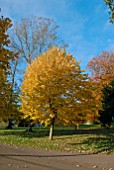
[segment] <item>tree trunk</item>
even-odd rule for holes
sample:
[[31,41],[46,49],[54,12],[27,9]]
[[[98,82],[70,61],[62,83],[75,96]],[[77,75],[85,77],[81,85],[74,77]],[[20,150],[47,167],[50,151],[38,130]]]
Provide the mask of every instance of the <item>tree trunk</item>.
[[7,125],[6,129],[12,129],[13,123],[12,124],[12,119],[9,119],[8,126]]
[[49,139],[52,140],[53,140],[53,134],[54,126],[52,125],[50,126]]
[[75,130],[76,132],[79,128],[79,125],[75,125]]
[[55,118],[54,117],[50,126],[49,139],[52,140],[53,140],[53,137],[54,125]]
[[31,124],[31,121],[28,122],[28,127],[27,132],[33,132]]

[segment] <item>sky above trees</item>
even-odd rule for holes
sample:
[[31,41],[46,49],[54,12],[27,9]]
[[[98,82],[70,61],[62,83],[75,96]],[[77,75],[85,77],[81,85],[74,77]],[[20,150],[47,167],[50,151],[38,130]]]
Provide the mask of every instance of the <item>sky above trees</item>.
[[114,25],[110,23],[109,22],[108,7],[105,5],[104,0],[49,0],[15,0],[17,1],[13,0],[12,1],[8,0],[1,0],[0,2],[0,6],[2,10],[1,14],[7,17],[9,17],[14,21],[18,21],[23,17],[36,16],[41,17],[45,17],[54,19],[60,27],[58,30],[59,37],[65,41],[69,46],[67,50],[67,51],[72,53],[73,57],[74,55],[78,61],[81,61],[81,68],[85,68],[89,60],[95,56],[101,54],[102,50],[106,50],[108,51],[113,50],[114,46]]

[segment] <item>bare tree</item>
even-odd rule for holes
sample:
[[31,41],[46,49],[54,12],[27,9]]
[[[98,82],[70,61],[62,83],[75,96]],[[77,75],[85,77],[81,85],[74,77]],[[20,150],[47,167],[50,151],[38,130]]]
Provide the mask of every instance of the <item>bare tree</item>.
[[36,17],[32,17],[28,19],[23,19],[18,23],[19,22],[14,22],[14,26],[12,31],[11,34],[11,45],[14,51],[15,50],[16,52],[20,52],[20,60],[26,62],[27,64],[32,62],[32,60],[40,55],[50,47],[53,45],[57,45],[60,43],[58,38],[57,37],[57,30],[58,26],[53,20],[48,18],[44,18],[40,17],[41,18]]
[[62,48],[68,46],[63,42],[65,41],[60,40],[58,36],[57,35],[57,30],[59,26],[51,19],[47,18],[39,17],[32,17],[28,18],[22,18],[20,22],[14,22],[14,25],[10,33],[11,47],[11,49],[15,52],[19,53],[18,62],[17,66],[16,67],[18,70],[18,79],[22,81],[23,76],[27,65],[31,63],[31,62],[45,51],[52,46],[57,45],[61,46]]
[[[18,52],[19,54],[18,59],[15,61],[14,62],[16,65],[15,69],[16,69],[12,75],[13,81],[12,79],[13,84],[15,84],[14,81],[15,81],[13,77],[17,75],[18,79],[22,79],[27,65],[30,64],[31,64],[31,62],[45,51],[52,46],[57,45],[61,46],[62,47],[66,47],[66,46],[63,41],[62,41],[58,38],[57,33],[58,26],[52,19],[40,17],[31,17],[27,19],[26,18],[22,18],[20,22],[14,22],[14,24],[13,28],[10,33],[11,44],[11,48],[14,52]],[[14,73],[16,73],[17,71],[18,75]]]

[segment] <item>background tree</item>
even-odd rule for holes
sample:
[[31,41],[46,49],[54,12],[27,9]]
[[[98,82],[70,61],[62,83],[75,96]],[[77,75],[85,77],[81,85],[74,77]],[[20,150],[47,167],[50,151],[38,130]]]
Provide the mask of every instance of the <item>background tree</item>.
[[22,105],[21,110],[24,114],[24,118],[29,118],[34,121],[38,121],[46,125],[50,125],[50,134],[49,136],[51,140],[53,137],[53,132],[54,124],[58,122],[66,123],[73,122],[75,116],[75,125],[81,115],[81,119],[85,119],[84,115],[88,113],[89,107],[89,102],[91,92],[89,87],[89,83],[87,77],[87,75],[82,73],[83,71],[80,69],[79,64],[71,54],[66,54],[65,50],[62,50],[58,47],[53,47],[33,61],[27,68],[21,89],[22,90],[21,99]]
[[0,116],[2,120],[6,120],[10,119],[10,118],[12,114],[11,108],[12,106],[11,98],[12,94],[11,85],[10,77],[11,73],[11,61],[15,58],[15,54],[11,51],[8,49],[10,42],[9,37],[7,33],[8,29],[11,28],[12,24],[11,20],[8,18],[4,18],[3,15],[0,19]]
[[104,0],[109,9],[109,15],[112,17],[109,18],[111,23],[113,23],[114,21],[114,0]]
[[[27,65],[31,63],[35,58],[40,55],[50,47],[53,45],[60,44],[64,46],[66,45],[64,44],[62,40],[61,42],[57,36],[57,32],[58,26],[52,19],[40,17],[32,17],[28,18],[24,18],[19,22],[14,22],[14,25],[12,31],[10,32],[11,44],[11,49],[14,51],[19,53],[18,57],[19,56],[13,64],[16,69],[14,73],[16,72],[19,75],[15,77],[12,73],[14,85],[16,77],[18,77],[18,81],[17,79],[18,84],[21,84],[20,80],[22,81],[23,76]],[[32,129],[29,125],[28,131],[32,131]]]
[[36,58],[49,48],[54,45],[60,44],[59,38],[57,36],[57,30],[58,26],[52,19],[40,17],[33,17],[29,18],[24,18],[19,22],[14,22],[14,25],[10,35],[11,39],[11,46],[15,52],[20,52],[20,57],[19,55],[20,60],[24,62],[24,64],[29,64]]
[[7,127],[8,129],[12,129],[12,127],[13,123],[12,123],[14,120],[18,122],[21,117],[21,113],[19,111],[20,103],[19,105],[20,101],[19,95],[20,93],[20,88],[18,83],[17,68],[19,59],[18,57],[19,53],[15,53],[15,58],[14,56],[13,60],[10,61],[10,74],[9,78],[11,86],[10,87],[11,94],[10,97],[10,105],[11,119],[10,117],[9,122]]
[[105,85],[110,83],[114,78],[114,53],[112,52],[107,52],[103,51],[101,55],[96,56],[91,59],[88,64],[87,67],[89,69],[90,73],[90,78],[92,82],[93,86],[93,90],[94,89],[92,93],[93,93],[94,100],[95,102],[93,103],[96,103],[96,107],[94,108],[98,109],[96,111],[96,117],[98,117],[98,110],[101,109],[101,105],[102,105],[101,103],[102,89],[104,86]]
[[105,85],[102,91],[102,110],[100,110],[100,116],[99,118],[102,125],[109,128],[110,127],[112,122],[113,122],[114,116],[114,79],[109,85]]
[[110,81],[114,79],[114,52],[109,52],[103,51],[101,55],[96,56],[91,59],[88,64],[87,67],[91,73],[91,79],[98,83],[101,87],[101,89],[103,85],[106,84],[110,83]]

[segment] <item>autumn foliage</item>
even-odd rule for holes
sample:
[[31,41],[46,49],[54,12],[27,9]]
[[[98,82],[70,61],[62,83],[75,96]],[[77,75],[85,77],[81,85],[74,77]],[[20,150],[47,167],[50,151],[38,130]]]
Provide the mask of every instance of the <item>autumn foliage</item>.
[[113,81],[114,77],[114,52],[107,52],[103,51],[101,55],[95,56],[97,57],[92,58],[88,64],[88,67],[92,74],[92,76],[91,76],[94,81],[99,82],[102,87],[105,84],[109,84],[112,79]]
[[[89,82],[86,74],[83,74],[83,72],[80,68],[79,64],[76,60],[71,54],[67,54],[64,49],[62,50],[58,47],[51,48],[36,59],[27,67],[25,75],[21,89],[22,91],[21,98],[22,106],[21,110],[24,114],[24,118],[30,118],[31,120],[38,121],[47,125],[53,127],[55,123],[70,124],[68,123],[77,125],[85,121],[86,114],[91,112],[90,111],[91,91]],[[50,138],[52,138],[52,134],[51,136]]]
[[[110,86],[110,82],[113,82],[114,78],[114,52],[108,52],[104,51],[99,55],[92,58],[89,62],[87,66],[90,72],[90,77],[82,70],[80,68],[80,64],[71,54],[66,52],[62,47],[66,47],[63,41],[59,41],[56,31],[58,27],[52,19],[40,17],[24,18],[19,23],[14,21],[14,26],[12,27],[12,22],[9,18],[4,18],[3,15],[0,19],[0,121],[12,121],[20,118],[19,108],[23,116],[22,119],[26,119],[29,123],[40,123],[50,127],[50,140],[52,137],[54,125],[73,125],[77,126],[89,120],[95,123],[99,115],[99,110],[103,111],[103,89]],[[113,22],[113,0],[104,0],[109,7],[112,16],[110,21]],[[20,100],[19,99],[20,88],[19,86],[22,82]],[[24,71],[25,73],[24,80],[23,77]],[[26,73],[25,71],[26,65],[27,66]],[[8,32],[11,27],[10,33]],[[19,81],[23,79],[23,82]],[[104,113],[108,114],[107,111]],[[55,45],[59,44],[59,46]],[[20,108],[21,103],[21,110]]]
[[102,96],[102,90],[106,84],[107,85],[110,84],[111,81],[114,80],[114,52],[109,52],[103,51],[102,54],[98,55],[91,59],[87,66],[90,72],[91,73],[90,78],[92,82],[94,89],[92,93],[93,93],[94,100],[96,104],[96,114],[98,117],[98,112],[101,108],[102,110],[102,102],[101,104]]
[[7,119],[8,117],[8,112],[10,105],[9,105],[11,94],[11,88],[10,90],[11,85],[9,81],[8,82],[8,77],[10,74],[10,62],[13,58],[14,57],[12,52],[8,50],[8,48],[10,41],[8,37],[9,37],[7,33],[7,31],[12,25],[11,20],[8,18],[1,17],[0,20],[0,117],[3,119]]

